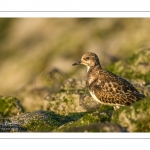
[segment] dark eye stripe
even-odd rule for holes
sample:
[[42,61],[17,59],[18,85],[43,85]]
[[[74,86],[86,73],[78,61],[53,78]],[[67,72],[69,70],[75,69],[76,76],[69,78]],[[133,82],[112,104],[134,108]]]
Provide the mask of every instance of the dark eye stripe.
[[89,60],[89,57],[86,57],[85,60]]

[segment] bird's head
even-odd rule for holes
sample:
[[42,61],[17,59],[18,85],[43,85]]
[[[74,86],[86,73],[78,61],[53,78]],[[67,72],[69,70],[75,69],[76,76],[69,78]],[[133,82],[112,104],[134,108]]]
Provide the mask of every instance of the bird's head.
[[93,67],[97,65],[100,65],[99,59],[97,55],[96,54],[91,52],[88,52],[84,54],[81,58],[81,60],[71,65],[73,65],[73,66],[82,64],[87,66],[89,68]]

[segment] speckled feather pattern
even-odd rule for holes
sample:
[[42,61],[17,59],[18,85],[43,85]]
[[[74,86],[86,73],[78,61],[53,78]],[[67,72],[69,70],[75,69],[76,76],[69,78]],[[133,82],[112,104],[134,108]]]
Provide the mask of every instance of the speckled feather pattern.
[[[145,98],[145,95],[144,95],[137,90],[133,85],[126,80],[110,72],[103,69],[102,68],[98,58],[96,54],[89,52],[85,54],[84,54],[81,59],[80,64],[82,64],[86,65],[89,69],[88,68],[87,76],[88,88],[91,95],[96,101],[98,101],[103,104],[117,106],[122,106],[129,105],[135,102],[144,98]],[[72,65],[76,65],[78,63],[76,63]]]
[[[91,92],[95,94],[95,95],[99,100],[101,102],[106,104],[115,105],[129,105],[140,99],[144,98],[145,96],[137,91],[133,85],[124,79],[112,73],[105,70],[101,69],[98,67],[95,69],[93,69],[89,70],[88,75],[88,87]],[[93,77],[94,80],[92,81],[89,80]]]

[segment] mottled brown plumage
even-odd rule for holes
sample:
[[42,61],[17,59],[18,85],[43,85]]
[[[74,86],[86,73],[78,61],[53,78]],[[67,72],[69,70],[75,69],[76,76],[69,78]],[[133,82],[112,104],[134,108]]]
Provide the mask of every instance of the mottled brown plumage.
[[115,109],[119,107],[120,106],[124,106],[129,105],[135,102],[144,98],[145,98],[145,95],[144,95],[137,90],[133,85],[126,80],[110,72],[103,69],[102,68],[98,58],[96,54],[89,52],[87,52],[82,56],[81,61],[77,62],[77,63],[72,64],[75,65],[83,64],[87,66],[87,76],[88,88],[91,95],[95,100],[103,104],[109,105],[113,105],[115,108]]

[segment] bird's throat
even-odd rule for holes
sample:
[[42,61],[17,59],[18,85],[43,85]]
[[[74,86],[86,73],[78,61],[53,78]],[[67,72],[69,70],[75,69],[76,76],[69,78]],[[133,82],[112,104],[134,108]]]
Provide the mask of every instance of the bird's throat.
[[87,72],[89,72],[90,68],[90,66],[87,66]]

